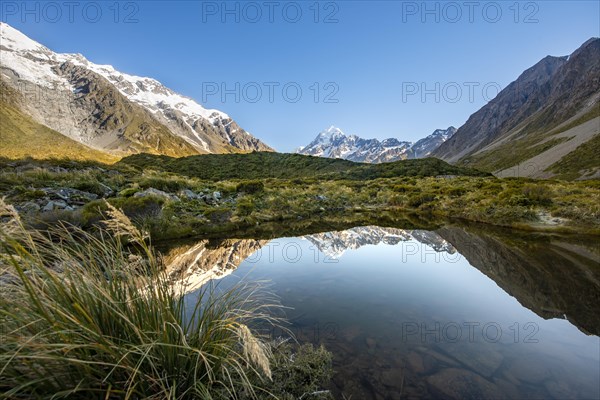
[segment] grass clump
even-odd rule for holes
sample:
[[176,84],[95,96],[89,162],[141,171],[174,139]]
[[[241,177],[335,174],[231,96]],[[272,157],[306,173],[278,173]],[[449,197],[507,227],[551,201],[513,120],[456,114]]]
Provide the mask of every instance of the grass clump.
[[259,296],[255,288],[245,286],[221,291],[210,285],[202,289],[191,309],[180,294],[182,289],[168,279],[160,260],[146,243],[147,236],[134,227],[125,215],[109,204],[107,212],[111,218],[96,236],[73,227],[59,226],[45,233],[26,229],[13,208],[0,200],[0,323],[4,331],[0,340],[0,398],[53,398],[62,397],[180,399],[268,398],[274,386],[272,377],[280,373],[272,368],[284,366],[286,370],[294,370],[292,361],[275,358],[269,344],[249,327],[278,322],[272,316],[273,302]]

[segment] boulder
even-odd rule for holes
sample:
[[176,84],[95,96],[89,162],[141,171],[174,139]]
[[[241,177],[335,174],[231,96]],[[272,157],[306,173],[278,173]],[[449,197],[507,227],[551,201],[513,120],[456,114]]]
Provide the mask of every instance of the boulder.
[[91,193],[75,189],[69,188],[61,188],[57,189],[51,188],[45,188],[40,190],[44,191],[50,199],[55,200],[59,199],[65,201],[69,203],[74,202],[83,204],[98,198],[98,195]]
[[34,213],[39,212],[41,208],[37,203],[31,201],[27,201],[29,202],[24,203],[17,207],[18,210],[25,213]]
[[104,184],[99,182],[98,184],[101,188],[103,192],[103,193],[102,197],[106,198],[114,194],[114,192],[112,188]]
[[185,190],[180,191],[179,196],[183,198],[189,199],[191,200],[200,199],[203,197],[202,196],[188,189],[183,189]]
[[47,212],[53,211],[56,209],[63,210],[70,206],[63,200],[51,200],[43,207],[42,211]]
[[180,200],[177,196],[154,188],[149,188],[141,192],[138,192],[133,195],[135,197],[145,197],[152,196],[162,198],[167,200],[176,201],[180,201]]

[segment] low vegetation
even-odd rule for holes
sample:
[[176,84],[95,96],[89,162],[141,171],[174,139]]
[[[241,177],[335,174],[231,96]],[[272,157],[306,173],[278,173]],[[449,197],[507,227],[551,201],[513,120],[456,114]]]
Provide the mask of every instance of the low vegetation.
[[587,142],[579,146],[573,151],[554,164],[547,169],[556,174],[557,178],[568,179],[575,179],[581,177],[587,177],[592,174],[598,177],[598,173],[600,169],[598,165],[598,156],[600,153],[600,133]]
[[225,291],[210,284],[201,289],[194,303],[187,304],[185,298],[177,295],[176,285],[169,281],[160,262],[147,242],[147,236],[134,227],[125,215],[109,206],[105,227],[94,234],[72,227],[58,225],[44,233],[27,229],[14,209],[0,200],[0,327],[0,398],[18,399],[75,397],[82,398],[212,399],[327,398],[328,392],[318,390],[331,374],[331,354],[322,348],[292,346],[288,342],[259,335],[259,327],[279,322],[273,315],[279,306],[261,291],[249,286],[238,286]]
[[[154,240],[160,240],[202,235],[219,236],[244,236],[266,232],[303,230],[310,226],[331,226],[337,222],[341,225],[353,223],[418,220],[431,227],[430,221],[440,224],[449,219],[458,219],[526,229],[549,229],[595,234],[600,225],[600,184],[596,180],[577,182],[516,178],[498,179],[488,176],[445,175],[447,163],[437,164],[435,160],[416,160],[424,162],[382,166],[374,170],[369,166],[352,167],[349,171],[338,171],[338,178],[325,178],[299,166],[299,176],[294,178],[255,178],[256,173],[248,165],[236,168],[253,178],[206,179],[121,163],[110,166],[59,161],[42,163],[30,161],[0,163],[0,192],[25,215],[29,224],[41,228],[65,221],[87,230],[94,229],[106,216],[106,201],[129,216],[137,226],[149,231]],[[50,201],[62,204],[52,194],[59,188],[71,188],[93,195],[96,199],[68,203],[68,207],[47,207]],[[390,172],[398,169],[428,171],[425,175],[395,175]],[[246,155],[252,160],[260,159],[265,153]],[[219,176],[226,173],[227,163],[225,169],[214,171]],[[315,159],[320,166],[321,160],[303,156],[300,160]]]

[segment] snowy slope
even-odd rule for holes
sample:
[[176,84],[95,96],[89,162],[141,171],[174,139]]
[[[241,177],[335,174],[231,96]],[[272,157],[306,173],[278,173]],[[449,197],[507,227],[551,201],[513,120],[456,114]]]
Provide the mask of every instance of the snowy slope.
[[[75,95],[84,89],[72,85],[67,78],[58,71],[66,62],[97,74],[114,86],[125,98],[149,111],[158,122],[166,126],[170,132],[194,146],[200,153],[213,152],[222,152],[229,146],[243,150],[272,150],[242,129],[226,114],[218,110],[204,108],[194,100],[179,94],[166,87],[156,80],[151,78],[135,76],[120,72],[110,65],[100,65],[92,63],[80,54],[66,54],[56,53],[36,42],[7,24],[0,22],[0,65],[3,79],[13,83],[17,90],[35,90],[36,86],[43,90],[64,91],[68,90]],[[84,133],[78,134],[77,129],[70,129],[69,136],[85,142]],[[50,121],[38,121],[45,124]]]

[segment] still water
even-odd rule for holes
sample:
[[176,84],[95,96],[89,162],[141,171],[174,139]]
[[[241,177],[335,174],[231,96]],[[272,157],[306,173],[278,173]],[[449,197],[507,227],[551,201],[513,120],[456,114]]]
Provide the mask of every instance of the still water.
[[366,226],[342,231],[320,233],[295,238],[202,241],[173,248],[166,256],[172,276],[187,281],[189,295],[209,279],[220,279],[225,286],[241,280],[270,280],[270,289],[280,297],[293,331],[299,341],[323,344],[334,354],[334,378],[329,388],[337,398],[367,399],[434,398],[522,398],[595,399],[600,397],[600,267],[598,247],[594,240],[490,230],[486,228],[447,227],[434,231],[409,230]]

